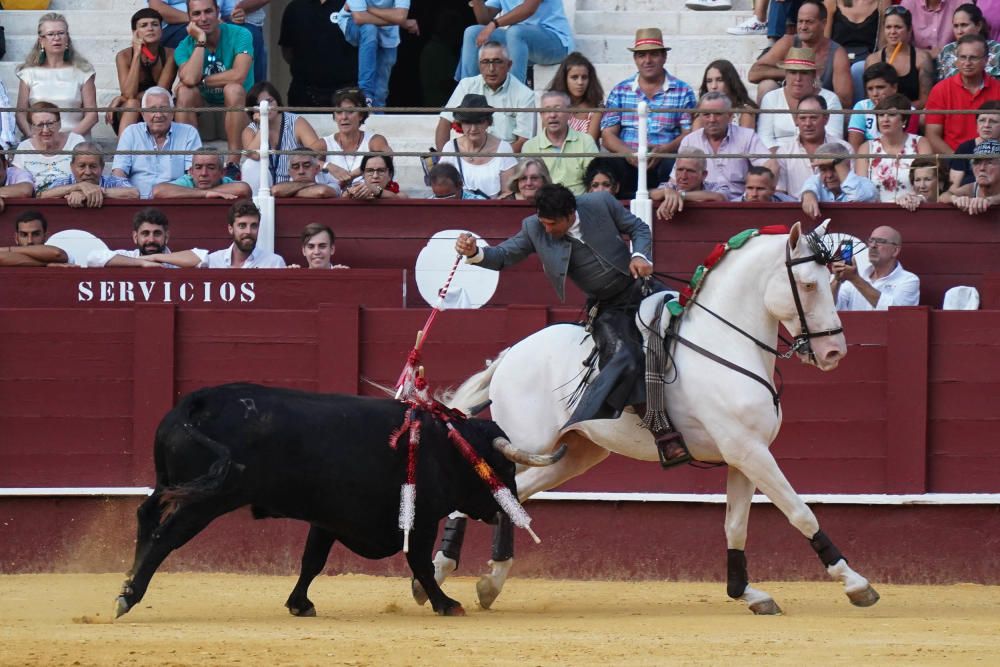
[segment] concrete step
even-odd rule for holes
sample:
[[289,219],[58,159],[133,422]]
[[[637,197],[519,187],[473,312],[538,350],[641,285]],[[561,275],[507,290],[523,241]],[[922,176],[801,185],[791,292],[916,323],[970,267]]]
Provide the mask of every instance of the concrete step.
[[[576,12],[601,10],[606,12],[629,11],[689,11],[696,14],[723,14],[728,12],[710,11],[712,12],[701,11],[695,12],[686,8],[683,0],[576,0]],[[731,0],[733,10],[746,11],[753,11],[753,0]]]
[[[767,46],[766,36],[736,36],[726,35],[717,39],[704,36],[664,36],[665,42],[672,49],[668,56],[668,66],[688,63],[704,65],[722,56],[734,62],[753,62],[762,49]],[[632,52],[627,49],[632,46],[634,37],[630,35],[606,35],[577,35],[576,40],[577,49],[586,55],[593,63],[632,63]]]
[[574,28],[576,36],[591,35],[620,34],[633,36],[638,28],[656,27],[661,29],[669,47],[672,36],[683,35],[726,35],[726,29],[742,22],[753,14],[749,11],[707,12],[698,12],[686,10],[678,11],[619,11],[612,13],[602,10],[576,11],[574,19]]

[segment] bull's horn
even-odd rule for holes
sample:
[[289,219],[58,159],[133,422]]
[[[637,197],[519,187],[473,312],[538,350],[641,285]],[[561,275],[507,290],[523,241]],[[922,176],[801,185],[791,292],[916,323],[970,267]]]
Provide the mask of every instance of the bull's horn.
[[546,455],[529,453],[516,447],[508,439],[501,437],[496,437],[493,442],[493,446],[505,456],[509,460],[516,463],[528,466],[535,467],[547,466],[555,463],[563,457],[567,449],[566,445],[562,444],[558,450],[551,454]]

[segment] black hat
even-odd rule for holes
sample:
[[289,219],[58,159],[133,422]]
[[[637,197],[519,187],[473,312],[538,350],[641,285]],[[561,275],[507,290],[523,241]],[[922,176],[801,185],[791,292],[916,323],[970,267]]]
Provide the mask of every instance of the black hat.
[[492,120],[493,111],[493,107],[489,105],[484,95],[478,94],[467,94],[463,97],[459,106],[470,110],[454,112],[454,118],[456,122],[479,123],[488,120]]

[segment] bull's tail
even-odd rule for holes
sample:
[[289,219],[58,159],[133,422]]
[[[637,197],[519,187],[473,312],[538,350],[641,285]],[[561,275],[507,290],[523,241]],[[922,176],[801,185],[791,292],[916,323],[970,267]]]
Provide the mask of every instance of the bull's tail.
[[468,414],[474,414],[484,409],[489,401],[489,388],[492,378],[509,349],[509,347],[499,353],[495,359],[488,363],[485,369],[470,377],[457,388],[448,390],[442,393],[439,399],[449,407],[460,410]]
[[165,488],[161,496],[161,505],[164,509],[164,518],[174,512],[180,505],[195,502],[219,493],[223,488],[232,471],[243,467],[233,463],[228,447],[204,434],[192,425],[186,423],[181,427],[192,440],[205,447],[217,456],[206,473],[190,481]]

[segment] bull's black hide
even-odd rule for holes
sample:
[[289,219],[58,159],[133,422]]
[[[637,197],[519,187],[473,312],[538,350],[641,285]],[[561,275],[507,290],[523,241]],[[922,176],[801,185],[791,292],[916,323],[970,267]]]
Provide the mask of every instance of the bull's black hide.
[[[307,593],[309,583],[322,571],[332,544],[338,540],[359,555],[377,560],[401,551],[404,537],[398,526],[400,488],[406,477],[406,437],[396,451],[388,445],[392,432],[402,424],[407,405],[394,400],[311,393],[247,384],[233,384],[199,390],[183,398],[163,419],[157,431],[155,445],[156,487],[139,509],[135,561],[117,604],[119,617],[141,600],[155,571],[170,552],[186,543],[218,516],[250,504],[255,517],[287,517],[311,523],[298,581],[286,604],[294,615],[315,614]],[[416,580],[422,585],[438,614],[462,613],[461,605],[444,594],[434,579],[431,554],[439,520],[456,509],[482,520],[494,520],[500,509],[489,489],[449,441],[444,424],[429,415],[423,415],[417,469],[416,517],[406,557]],[[514,465],[492,447],[494,439],[505,435],[492,421],[470,419],[456,422],[456,427],[515,495]]]

